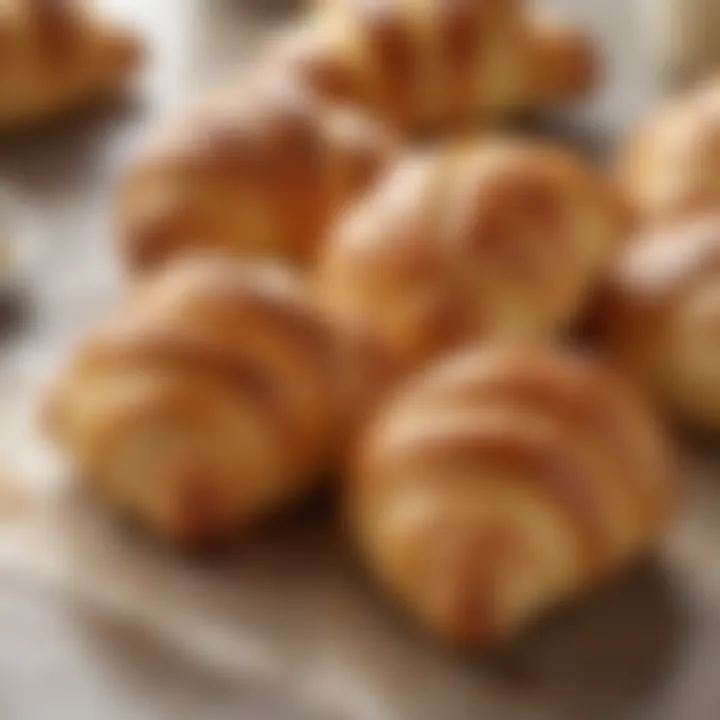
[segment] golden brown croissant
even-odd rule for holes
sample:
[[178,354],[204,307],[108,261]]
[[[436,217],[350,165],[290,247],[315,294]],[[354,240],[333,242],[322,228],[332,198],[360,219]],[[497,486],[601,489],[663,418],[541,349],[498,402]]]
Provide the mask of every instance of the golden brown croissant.
[[645,552],[666,528],[676,505],[677,481],[673,454],[661,429],[631,387],[597,363],[553,350],[471,349],[446,359],[411,381],[381,411],[360,443],[348,504],[350,524],[364,559],[383,585],[431,632],[444,639],[468,645],[490,644],[509,639],[551,606],[574,599]]
[[455,145],[431,153],[406,158],[337,225],[323,250],[317,273],[317,290],[323,302],[344,327],[356,327],[386,353],[390,362],[400,369],[414,367],[450,347],[472,339],[505,338],[536,340],[551,338],[573,323],[627,231],[627,212],[609,184],[579,158],[568,151],[520,140],[497,140],[484,143]]
[[319,3],[308,21],[271,44],[270,58],[286,71],[321,91],[324,95],[368,108],[381,117],[407,132],[447,129],[475,119],[488,120],[562,101],[584,92],[593,82],[595,60],[590,40],[576,30],[531,17],[521,0],[333,0]]
[[83,0],[3,0],[0,4],[0,127],[15,126],[42,120],[74,109],[115,91],[138,65],[142,54],[141,44],[136,36],[98,18],[98,12]]
[[341,206],[360,192],[392,160],[395,145],[391,135],[376,123],[344,108],[326,105],[305,89],[264,76],[240,87],[224,88],[170,127],[162,128],[129,176],[125,185],[120,210],[126,254],[132,267],[143,271],[187,250],[200,248],[237,255],[274,256],[300,264],[309,262],[328,223]]
[[643,224],[656,226],[669,223],[701,213],[720,209],[720,183],[716,180],[720,170],[720,78],[672,101],[642,124],[620,156],[619,171],[622,185]]
[[338,344],[329,325],[308,300],[301,283],[280,268],[231,261],[192,258],[176,262],[142,285],[117,318],[88,340],[59,383],[49,408],[51,432],[108,501],[172,541],[191,547],[212,542],[259,519],[316,484],[342,427],[345,399]]
[[687,422],[712,431],[720,431],[720,214],[716,213],[660,232],[651,233],[629,245],[621,256],[598,305],[598,325],[609,352],[662,402]]

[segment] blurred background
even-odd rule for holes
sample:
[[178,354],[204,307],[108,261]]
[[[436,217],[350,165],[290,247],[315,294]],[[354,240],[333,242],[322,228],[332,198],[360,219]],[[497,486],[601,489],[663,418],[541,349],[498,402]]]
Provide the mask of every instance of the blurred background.
[[[720,489],[716,463],[702,447],[692,459],[698,479],[689,502],[694,521],[679,530],[663,560],[624,580],[508,656],[478,663],[448,657],[398,624],[379,606],[348,565],[332,529],[309,514],[301,537],[269,537],[227,567],[202,569],[180,567],[130,545],[119,549],[76,507],[63,518],[22,524],[23,498],[0,502],[0,718],[10,720],[60,718],[116,720],[245,718],[274,720],[334,717],[429,720],[472,718],[607,718],[711,720],[720,716],[720,690],[716,681],[720,628],[720,573],[711,549],[719,546]],[[123,283],[113,245],[113,200],[119,177],[144,129],[215,79],[237,73],[254,54],[266,33],[299,9],[296,0],[105,0],[105,6],[142,30],[152,50],[151,61],[134,96],[127,103],[63,121],[59,126],[0,139],[0,234],[20,260],[3,288],[0,374],[0,472],[43,485],[52,482],[32,431],[34,401],[50,371],[80,335],[114,305]],[[606,74],[600,91],[581,108],[544,120],[544,129],[607,157],[614,142],[646,112],[660,93],[662,56],[651,39],[663,36],[665,25],[655,20],[671,0],[557,0],[545,3],[592,32],[602,50]]]

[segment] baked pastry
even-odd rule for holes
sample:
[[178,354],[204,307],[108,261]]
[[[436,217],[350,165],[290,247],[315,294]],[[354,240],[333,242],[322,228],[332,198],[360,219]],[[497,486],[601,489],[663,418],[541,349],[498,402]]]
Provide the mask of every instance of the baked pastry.
[[339,352],[332,329],[310,302],[301,282],[281,268],[216,259],[187,258],[174,263],[140,285],[120,315],[88,340],[59,382],[50,402],[48,427],[102,497],[161,536],[189,549],[214,543],[260,519],[316,485],[335,446],[343,421],[345,396],[338,362]]
[[303,265],[313,260],[316,247],[331,218],[343,205],[363,190],[391,160],[396,146],[390,134],[378,124],[343,107],[326,105],[306,89],[262,73],[254,81],[223,87],[169,127],[162,127],[130,172],[123,189],[120,212],[125,251],[130,267],[139,272],[154,268],[172,256],[198,249],[234,255],[272,257]]
[[626,210],[610,185],[580,158],[566,150],[522,140],[500,140],[450,145],[437,151],[405,158],[334,227],[318,261],[316,285],[321,301],[343,327],[355,328],[385,353],[389,363],[401,371],[416,367],[435,355],[463,342],[482,339],[547,340],[568,329],[584,308],[585,301],[627,233],[628,221]]
[[619,163],[619,174],[624,191],[631,201],[640,221],[645,225],[658,226],[675,222],[701,213],[720,209],[720,184],[716,181],[720,168],[720,78],[702,86],[670,102],[641,125],[622,152]]
[[317,2],[309,18],[271,43],[269,58],[286,72],[318,89],[323,95],[362,106],[405,132],[447,131],[475,120],[487,121],[567,100],[585,92],[593,83],[596,72],[595,54],[590,39],[575,29],[532,15],[521,0],[453,0],[445,3],[434,0],[335,0]]
[[597,325],[608,352],[659,400],[685,422],[715,432],[720,431],[720,212],[660,231],[650,232],[627,247],[621,255],[598,304]]
[[102,19],[92,4],[81,0],[3,0],[0,4],[0,128],[16,127],[40,121],[72,110],[115,92],[138,66],[143,53],[141,43],[137,36]]
[[482,350],[470,349],[449,357],[409,382],[379,413],[359,444],[348,500],[349,523],[362,557],[379,581],[428,631],[445,640],[479,647],[509,640],[552,606],[568,602],[615,574],[657,542],[675,512],[678,483],[673,454],[662,429],[631,387],[597,362],[552,350],[496,348]]

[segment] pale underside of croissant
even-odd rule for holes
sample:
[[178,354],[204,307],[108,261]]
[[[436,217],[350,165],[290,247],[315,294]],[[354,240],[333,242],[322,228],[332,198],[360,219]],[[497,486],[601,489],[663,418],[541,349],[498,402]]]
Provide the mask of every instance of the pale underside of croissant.
[[720,94],[720,80],[714,80],[672,101],[640,126],[620,156],[619,173],[623,188],[643,224],[655,226],[671,223],[702,213],[720,210]]
[[379,580],[426,629],[445,640],[470,645],[494,644],[511,638],[550,607],[570,600],[591,589],[649,549],[668,525],[676,506],[677,484],[673,453],[661,428],[630,387],[597,363],[549,350],[474,349],[446,359],[402,388],[379,414],[360,443],[348,501],[348,517],[362,556]]
[[36,122],[71,111],[115,92],[139,65],[143,52],[140,41],[134,34],[101,19],[90,3],[79,0],[3,0],[0,4],[0,128],[17,126]]
[[331,97],[363,106],[408,132],[445,129],[475,120],[490,120],[566,100],[586,91],[593,81],[595,64],[590,40],[576,30],[536,18],[517,0],[345,0],[319,3],[305,24],[288,32],[271,45],[270,57],[286,70]]
[[87,479],[112,504],[168,540],[190,548],[224,539],[229,533],[251,525],[316,484],[335,446],[344,409],[335,338],[321,315],[309,303],[300,282],[279,268],[208,259],[180,260],[140,286],[119,317],[88,340],[58,384],[49,409],[50,429]]
[[627,233],[627,212],[611,186],[580,158],[565,150],[520,140],[496,140],[472,144],[460,144],[404,160],[336,225],[322,253],[317,273],[317,290],[323,302],[341,324],[371,338],[398,370],[403,372],[452,347],[471,340],[506,339],[534,341],[551,339],[567,330],[583,310],[588,297]]
[[381,125],[346,109],[325,104],[308,91],[276,77],[259,76],[254,82],[223,88],[170,127],[161,128],[130,173],[125,184],[120,209],[124,245],[129,264],[136,270],[147,270],[180,253],[201,248],[231,255],[274,257],[302,265],[313,260],[318,243],[334,214],[368,185],[390,161],[395,151],[394,139]]
[[598,304],[597,318],[602,337],[611,356],[626,369],[662,404],[686,422],[710,431],[720,431],[720,213],[688,221],[660,232],[650,233],[629,245],[621,255]]

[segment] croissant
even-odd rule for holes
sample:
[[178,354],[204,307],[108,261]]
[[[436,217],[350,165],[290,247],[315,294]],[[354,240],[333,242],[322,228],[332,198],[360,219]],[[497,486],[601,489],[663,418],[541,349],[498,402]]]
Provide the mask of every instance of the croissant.
[[329,97],[362,106],[409,134],[446,130],[477,120],[490,120],[562,101],[584,93],[594,82],[596,62],[591,41],[580,31],[532,16],[520,0],[454,0],[445,3],[434,0],[336,0],[318,3],[307,21],[282,34],[269,45],[270,62]]
[[0,128],[13,127],[42,120],[74,109],[115,91],[138,66],[143,53],[140,41],[135,35],[98,17],[98,12],[89,4],[80,0],[4,0],[0,5]]
[[619,164],[619,174],[623,188],[641,222],[646,225],[659,226],[720,208],[720,186],[716,180],[720,167],[720,80],[715,80],[673,100],[641,125],[621,153]]
[[355,328],[381,349],[396,372],[405,372],[460,343],[483,339],[546,340],[567,329],[584,309],[586,298],[608,266],[629,227],[627,210],[609,183],[571,152],[527,140],[501,140],[457,145],[403,159],[334,228],[320,254],[315,280],[317,295],[341,327]]
[[715,213],[665,230],[649,232],[626,248],[619,258],[608,282],[600,296],[596,313],[597,327],[610,355],[625,368],[663,404],[684,421],[710,431],[720,431],[720,214]]
[[446,641],[475,646],[496,644],[511,639],[551,607],[568,602],[619,571],[650,548],[666,528],[675,511],[678,485],[674,454],[655,419],[629,385],[597,362],[549,349],[493,348],[465,350],[444,360],[413,379],[390,400],[367,429],[358,448],[347,503],[348,521],[361,555],[382,585],[431,633]]
[[49,404],[48,421],[51,433],[103,499],[163,538],[188,549],[217,544],[315,486],[332,451],[344,414],[344,392],[338,360],[341,356],[330,325],[310,302],[302,284],[291,274],[275,267],[216,259],[184,258],[143,282],[117,317],[88,340],[58,382]]
[[302,265],[312,261],[320,237],[334,214],[361,191],[390,163],[395,151],[394,138],[380,124],[344,108],[327,105],[305,89],[261,73],[255,80],[236,87],[223,87],[171,126],[162,128],[130,172],[123,188],[120,213],[125,255],[131,268],[138,273],[152,269],[175,255],[198,249],[233,255],[274,257]]

